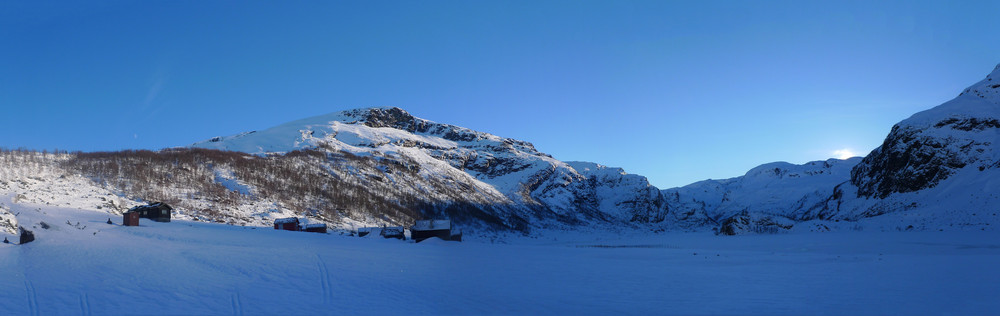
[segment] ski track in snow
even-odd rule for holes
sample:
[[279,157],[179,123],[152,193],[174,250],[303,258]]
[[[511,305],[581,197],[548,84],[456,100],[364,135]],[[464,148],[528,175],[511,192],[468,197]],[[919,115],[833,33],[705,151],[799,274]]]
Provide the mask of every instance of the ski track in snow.
[[37,298],[36,292],[34,286],[31,281],[26,280],[24,283],[25,285],[25,292],[28,302],[27,302],[30,315],[39,315],[38,307]]
[[81,314],[84,315],[88,315],[86,316],[92,315],[91,309],[90,307],[88,295],[86,293],[82,293],[80,296],[80,306]]
[[238,315],[240,316],[244,315],[243,305],[241,301],[239,292],[235,290],[235,294],[232,295],[231,300],[233,311],[232,311],[234,315]]
[[317,260],[318,270],[320,274],[320,279],[321,287],[322,291],[323,303],[326,304],[330,303],[333,297],[332,292],[332,286],[330,282],[330,278],[328,268],[327,270],[326,264],[318,253],[316,255]]

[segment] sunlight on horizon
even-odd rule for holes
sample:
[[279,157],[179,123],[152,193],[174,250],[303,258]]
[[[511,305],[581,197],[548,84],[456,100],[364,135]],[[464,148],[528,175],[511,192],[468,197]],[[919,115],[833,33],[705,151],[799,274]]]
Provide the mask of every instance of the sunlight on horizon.
[[842,149],[836,150],[832,152],[833,156],[838,159],[846,159],[854,157],[859,156],[859,154],[848,148],[846,148]]

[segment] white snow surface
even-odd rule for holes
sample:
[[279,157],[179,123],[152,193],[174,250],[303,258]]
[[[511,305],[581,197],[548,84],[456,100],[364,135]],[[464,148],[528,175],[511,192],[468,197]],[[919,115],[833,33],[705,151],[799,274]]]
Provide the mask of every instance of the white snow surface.
[[[202,314],[270,315],[279,314],[350,314],[381,315],[405,313],[422,315],[543,314],[578,315],[636,314],[844,315],[927,314],[982,315],[1000,313],[1000,269],[1000,236],[995,232],[893,232],[799,233],[721,237],[705,233],[581,232],[546,232],[535,238],[513,238],[503,245],[483,241],[415,243],[384,239],[285,231],[179,220],[164,224],[141,219],[138,227],[105,224],[108,214],[95,210],[5,201],[38,239],[25,245],[0,244],[0,311],[7,315]],[[51,225],[48,230],[38,227],[43,220]]]

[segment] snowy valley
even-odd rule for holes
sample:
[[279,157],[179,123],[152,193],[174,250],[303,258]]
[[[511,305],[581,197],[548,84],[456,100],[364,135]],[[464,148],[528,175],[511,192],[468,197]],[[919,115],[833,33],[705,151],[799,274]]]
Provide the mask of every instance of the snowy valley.
[[[406,312],[421,314],[984,314],[1000,311],[997,265],[1000,261],[1000,149],[1000,80],[1000,67],[950,101],[897,123],[881,145],[865,157],[810,162],[800,165],[779,162],[764,164],[736,178],[703,181],[677,188],[659,189],[640,176],[596,163],[559,161],[527,142],[418,118],[398,107],[358,109],[309,118],[258,131],[214,138],[188,146],[163,150],[89,153],[0,151],[0,236],[13,242],[0,244],[0,312],[7,314],[384,314]],[[420,243],[349,236],[360,227],[409,226],[419,219],[448,219],[465,229],[467,243],[432,240]],[[174,205],[174,221],[166,224],[141,219],[139,227],[121,226],[122,212],[152,201]],[[333,227],[331,234],[309,234],[272,230],[274,219],[296,217]],[[18,226],[34,231],[35,241],[17,246]]]

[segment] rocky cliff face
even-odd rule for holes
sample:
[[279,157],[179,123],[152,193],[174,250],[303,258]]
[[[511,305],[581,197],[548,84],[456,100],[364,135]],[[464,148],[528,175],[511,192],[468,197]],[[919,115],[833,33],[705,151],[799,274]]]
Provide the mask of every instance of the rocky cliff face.
[[967,166],[972,166],[981,171],[997,167],[997,155],[992,144],[999,139],[1000,125],[1000,82],[995,82],[994,77],[1000,78],[1000,67],[984,79],[968,88],[956,98],[930,110],[919,113],[895,125],[881,146],[864,159],[852,172],[851,183],[858,187],[857,196],[885,198],[891,194],[913,192],[933,187]]
[[852,170],[850,182],[838,188],[836,195],[823,210],[837,219],[858,220],[877,217],[884,221],[890,218],[900,226],[930,229],[993,229],[999,218],[991,211],[1000,208],[1000,183],[996,180],[1000,173],[1000,154],[995,145],[1000,139],[1000,81],[1000,65],[989,76],[963,91],[958,97],[929,110],[918,113],[895,125],[881,146],[873,151]]

